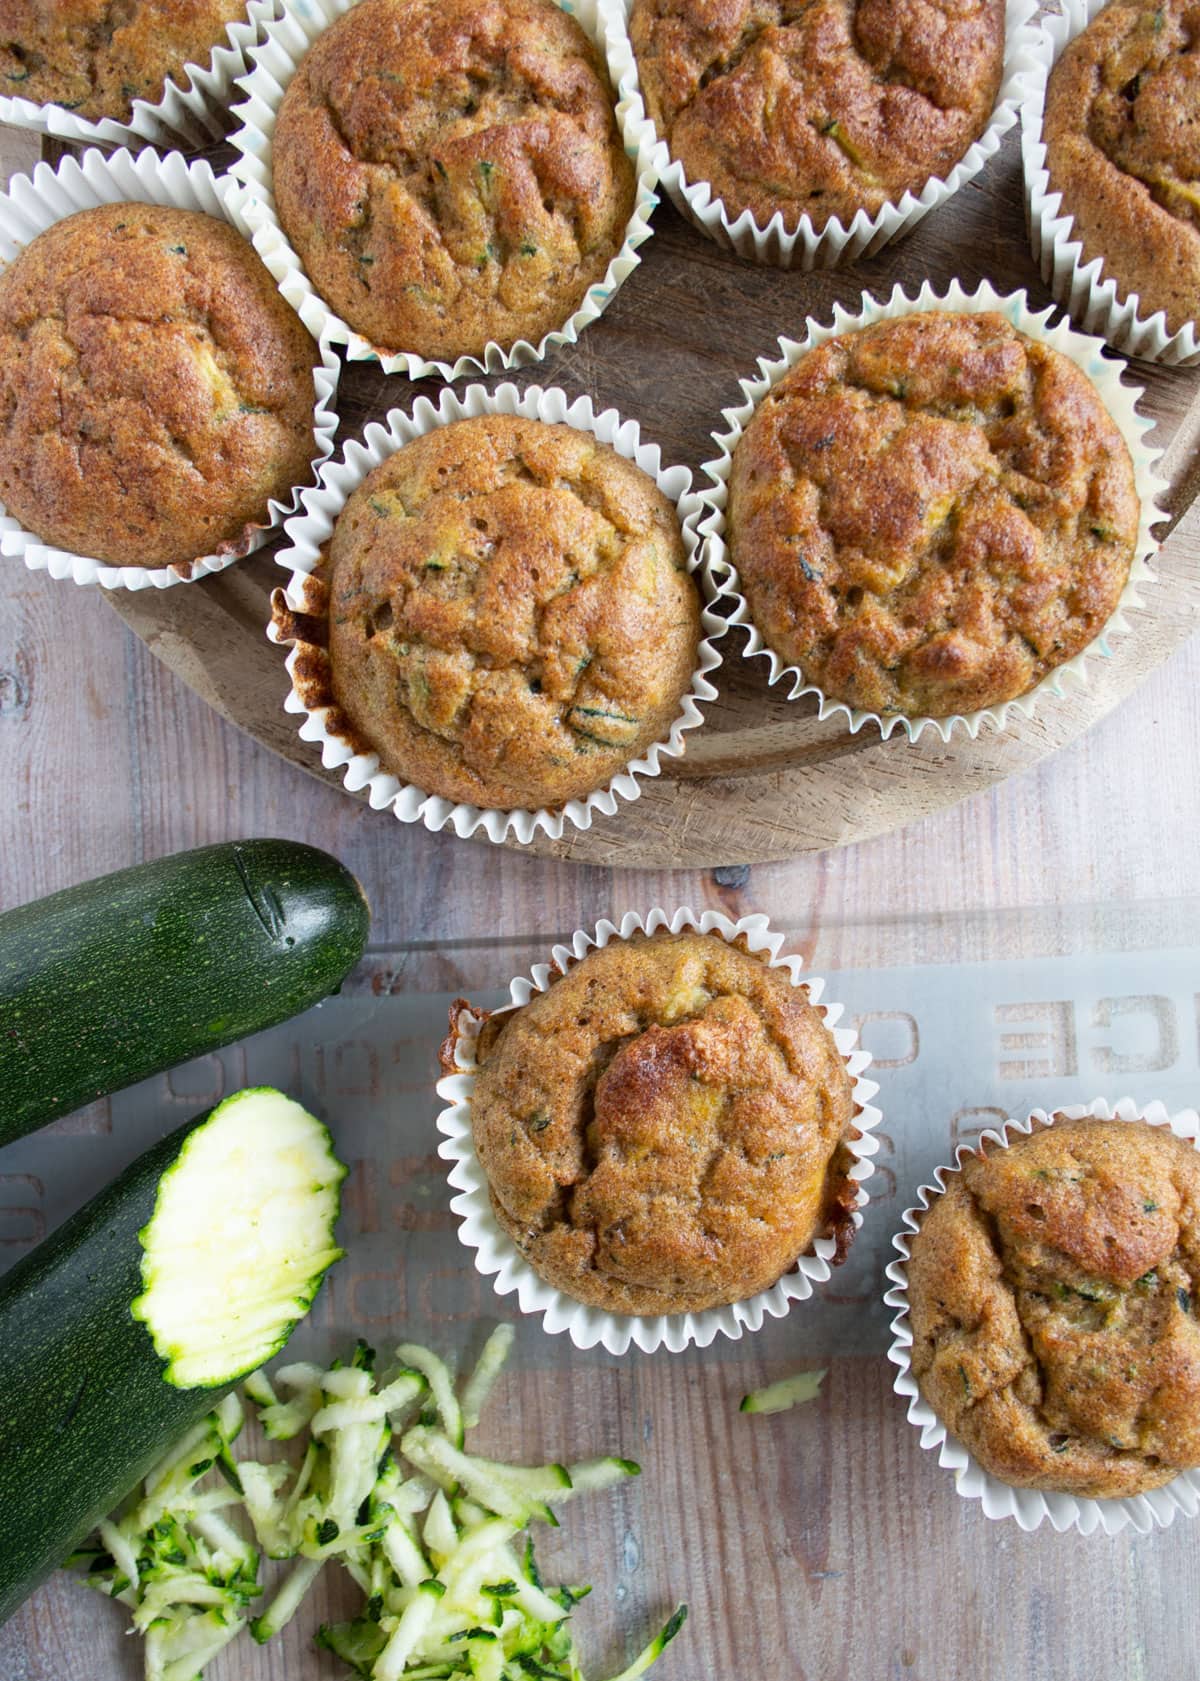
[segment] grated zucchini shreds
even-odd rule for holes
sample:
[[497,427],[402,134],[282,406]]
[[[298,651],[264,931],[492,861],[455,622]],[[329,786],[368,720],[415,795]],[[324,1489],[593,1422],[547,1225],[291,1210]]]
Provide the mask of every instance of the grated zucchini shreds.
[[[140,1492],[74,1560],[90,1567],[87,1580],[131,1608],[135,1627],[145,1634],[146,1681],[199,1681],[202,1665],[247,1626],[249,1602],[259,1594],[259,1552],[291,1562],[264,1610],[248,1624],[255,1638],[265,1642],[289,1623],[327,1562],[335,1560],[358,1584],[365,1602],[353,1621],[320,1627],[315,1641],[367,1681],[584,1681],[568,1618],[587,1587],[545,1587],[526,1530],[534,1520],[557,1523],[551,1504],[607,1488],[640,1473],[636,1462],[609,1457],[572,1464],[511,1465],[466,1452],[463,1442],[512,1345],[511,1327],[492,1334],[460,1395],[445,1362],[417,1344],[401,1344],[389,1376],[376,1380],[374,1351],[360,1341],[350,1361],[324,1370],[305,1363],[251,1376],[243,1388],[268,1439],[308,1438],[299,1462],[236,1460],[230,1450],[243,1422],[240,1402],[230,1397],[153,1472]],[[683,1605],[615,1681],[634,1681],[655,1663],[686,1617]],[[240,1506],[258,1545],[246,1541],[227,1519],[226,1508]],[[211,1471],[224,1473],[224,1487],[201,1487]]]
[[241,1503],[241,1494],[229,1485],[214,1487],[214,1471],[228,1472],[231,1443],[241,1429],[242,1413],[236,1397],[229,1396],[156,1467],[116,1514],[100,1525],[95,1542],[77,1556],[88,1568],[83,1582],[129,1608],[133,1627],[143,1634],[146,1681],[198,1681],[204,1666],[245,1628],[248,1603],[260,1594],[258,1552],[220,1513]]
[[475,1367],[463,1388],[462,1397],[462,1414],[464,1427],[471,1430],[478,1425],[482,1409],[499,1374],[507,1360],[513,1344],[515,1334],[511,1323],[500,1323],[490,1334],[481,1352]]
[[814,1399],[818,1394],[826,1373],[825,1369],[801,1372],[743,1396],[739,1410],[751,1414],[766,1414],[780,1412]]

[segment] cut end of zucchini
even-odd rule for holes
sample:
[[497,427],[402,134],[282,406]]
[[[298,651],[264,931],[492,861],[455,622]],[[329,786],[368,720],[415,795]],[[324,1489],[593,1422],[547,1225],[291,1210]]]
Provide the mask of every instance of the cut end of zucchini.
[[143,1294],[130,1306],[133,1316],[144,1323],[165,1366],[164,1381],[177,1388],[222,1387],[257,1369],[280,1349],[311,1305],[326,1271],[344,1252],[333,1241],[345,1168],[335,1155],[326,1126],[275,1088],[248,1089],[225,1100],[188,1135],[173,1166],[161,1178],[152,1218],[141,1231]]
[[742,1413],[765,1414],[780,1412],[812,1400],[817,1396],[826,1373],[825,1369],[799,1373],[744,1396],[739,1409]]

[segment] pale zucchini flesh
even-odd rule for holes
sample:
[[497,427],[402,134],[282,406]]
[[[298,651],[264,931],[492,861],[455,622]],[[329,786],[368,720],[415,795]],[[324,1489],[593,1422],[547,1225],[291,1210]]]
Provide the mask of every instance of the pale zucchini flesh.
[[333,1239],[345,1169],[335,1155],[327,1128],[295,1102],[270,1087],[242,1091],[225,1100],[191,1133],[159,1184],[153,1215],[141,1231],[143,1293],[130,1305],[133,1316],[144,1323],[159,1356],[166,1362],[165,1382],[180,1389],[226,1386],[258,1368],[284,1345],[296,1323],[307,1311],[328,1268],[344,1254]]
[[512,1324],[502,1323],[494,1328],[483,1347],[474,1369],[463,1389],[461,1406],[463,1423],[466,1429],[473,1429],[478,1425],[482,1409],[499,1374],[506,1362],[514,1341],[515,1333]]
[[818,1395],[826,1373],[825,1369],[797,1373],[743,1396],[739,1411],[751,1414],[768,1414],[783,1411],[812,1400]]

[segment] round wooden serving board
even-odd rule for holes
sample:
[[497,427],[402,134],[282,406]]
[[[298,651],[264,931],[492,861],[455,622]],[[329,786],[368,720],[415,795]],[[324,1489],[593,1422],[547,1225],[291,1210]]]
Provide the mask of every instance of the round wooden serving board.
[[[1064,700],[1047,699],[1033,720],[1015,718],[1006,730],[911,744],[899,733],[885,743],[867,727],[855,737],[835,721],[817,722],[813,702],[775,699],[765,680],[765,661],[742,659],[743,635],[735,630],[724,640],[725,663],[715,676],[721,692],[678,760],[613,817],[555,843],[540,836],[524,850],[612,865],[695,868],[772,860],[872,837],[959,801],[1057,751],[1110,711],[1187,638],[1200,613],[1200,515],[1184,518],[1197,486],[1200,372],[1132,363],[1130,377],[1146,388],[1142,407],[1159,421],[1152,441],[1164,450],[1173,528],[1142,611],[1109,660],[1090,660],[1088,684]],[[668,459],[697,467],[714,453],[710,437],[759,355],[774,355],[778,335],[800,336],[807,316],[828,321],[835,299],[857,308],[864,288],[882,297],[898,282],[912,292],[926,278],[940,287],[957,277],[968,289],[986,277],[1002,292],[1026,287],[1037,306],[1048,302],[1026,239],[1018,143],[1015,130],[982,176],[924,221],[910,237],[843,271],[789,274],[743,262],[695,233],[664,201],[641,265],[578,344],[515,376],[518,384],[557,384],[635,418]],[[108,601],[153,652],[227,719],[302,769],[341,787],[341,774],[326,771],[281,705],[288,688],[282,653],[265,639],[269,593],[284,577],[268,550],[203,582],[162,591],[110,592]],[[346,364],[339,391],[340,439],[358,435],[367,421],[438,387],[382,375],[374,365]]]

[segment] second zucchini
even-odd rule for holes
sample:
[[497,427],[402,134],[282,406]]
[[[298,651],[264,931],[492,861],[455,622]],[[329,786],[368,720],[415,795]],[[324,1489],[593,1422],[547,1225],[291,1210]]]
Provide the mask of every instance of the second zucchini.
[[265,1087],[235,1094],[207,1115],[169,1134],[0,1279],[0,1623],[130,1490],[164,1452],[214,1407],[216,1395],[280,1349],[310,1304],[327,1268],[342,1254],[333,1236],[344,1172],[324,1125],[283,1094]]

